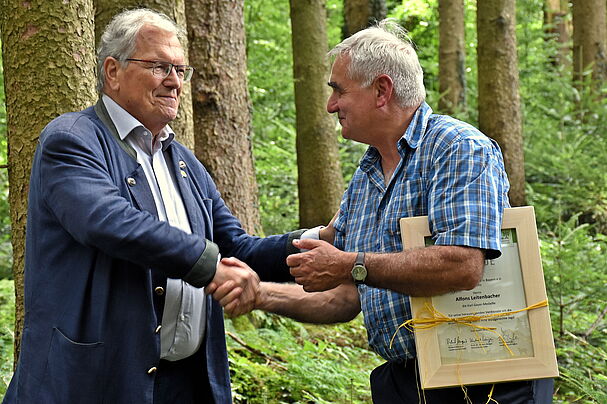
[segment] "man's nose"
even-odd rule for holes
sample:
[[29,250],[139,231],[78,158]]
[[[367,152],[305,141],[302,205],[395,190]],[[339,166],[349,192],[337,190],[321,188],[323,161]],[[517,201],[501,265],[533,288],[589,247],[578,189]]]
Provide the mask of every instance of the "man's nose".
[[327,101],[327,104],[326,108],[328,113],[334,113],[338,111],[338,108],[336,98],[337,98],[333,92],[329,97]]
[[164,80],[163,83],[165,86],[173,88],[180,88],[182,85],[182,81],[179,77],[177,73],[177,67],[173,65],[170,72]]

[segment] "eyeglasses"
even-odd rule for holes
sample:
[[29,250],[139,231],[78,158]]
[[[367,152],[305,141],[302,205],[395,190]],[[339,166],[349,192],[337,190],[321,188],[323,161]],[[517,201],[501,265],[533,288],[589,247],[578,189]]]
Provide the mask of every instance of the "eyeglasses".
[[174,68],[180,80],[186,82],[190,80],[193,74],[194,70],[193,66],[185,65],[178,65],[167,62],[159,61],[145,60],[139,59],[129,58],[125,60],[127,61],[147,63],[153,65],[150,67],[153,75],[162,78],[163,80],[168,77],[172,70]]

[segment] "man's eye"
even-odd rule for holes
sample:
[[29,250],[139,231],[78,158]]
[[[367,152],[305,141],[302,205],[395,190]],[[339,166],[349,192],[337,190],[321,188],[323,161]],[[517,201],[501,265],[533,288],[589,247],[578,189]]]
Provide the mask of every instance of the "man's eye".
[[167,73],[171,67],[169,64],[161,63],[157,63],[154,67],[154,73],[163,74],[167,74]]

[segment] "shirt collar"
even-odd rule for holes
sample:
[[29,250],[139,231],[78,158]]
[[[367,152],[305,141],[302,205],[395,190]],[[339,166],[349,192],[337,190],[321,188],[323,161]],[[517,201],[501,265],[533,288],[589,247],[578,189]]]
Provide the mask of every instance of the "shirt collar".
[[[142,129],[146,129],[143,124],[125,110],[110,97],[103,93],[102,100],[107,110],[110,118],[114,124],[121,140],[123,140],[132,132],[136,129],[135,133],[140,133]],[[159,133],[159,139],[163,145],[162,149],[165,150],[174,138],[175,134],[168,124]]]
[[429,105],[424,101],[416,111],[404,134],[398,142],[397,146],[401,155],[404,153],[405,147],[405,143],[411,148],[416,149],[418,146],[424,133],[425,133],[429,118],[433,111]]
[[[407,146],[413,149],[417,148],[426,129],[432,110],[430,106],[424,101],[416,111],[411,121],[402,137],[398,140],[397,145],[398,150],[401,156],[403,156],[406,150]],[[376,148],[370,145],[366,152],[361,159],[360,166],[361,170],[366,172],[377,163],[381,156]]]

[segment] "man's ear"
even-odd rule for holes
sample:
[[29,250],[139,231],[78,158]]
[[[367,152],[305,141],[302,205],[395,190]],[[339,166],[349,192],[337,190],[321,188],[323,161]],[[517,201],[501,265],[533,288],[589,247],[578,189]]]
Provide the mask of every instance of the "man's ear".
[[391,77],[385,74],[381,74],[375,79],[373,84],[375,88],[376,94],[376,107],[381,108],[389,103],[393,96],[393,82]]
[[110,89],[116,91],[119,89],[119,84],[118,75],[121,68],[120,62],[116,59],[110,56],[105,59],[103,64],[104,68],[104,73],[105,85]]

